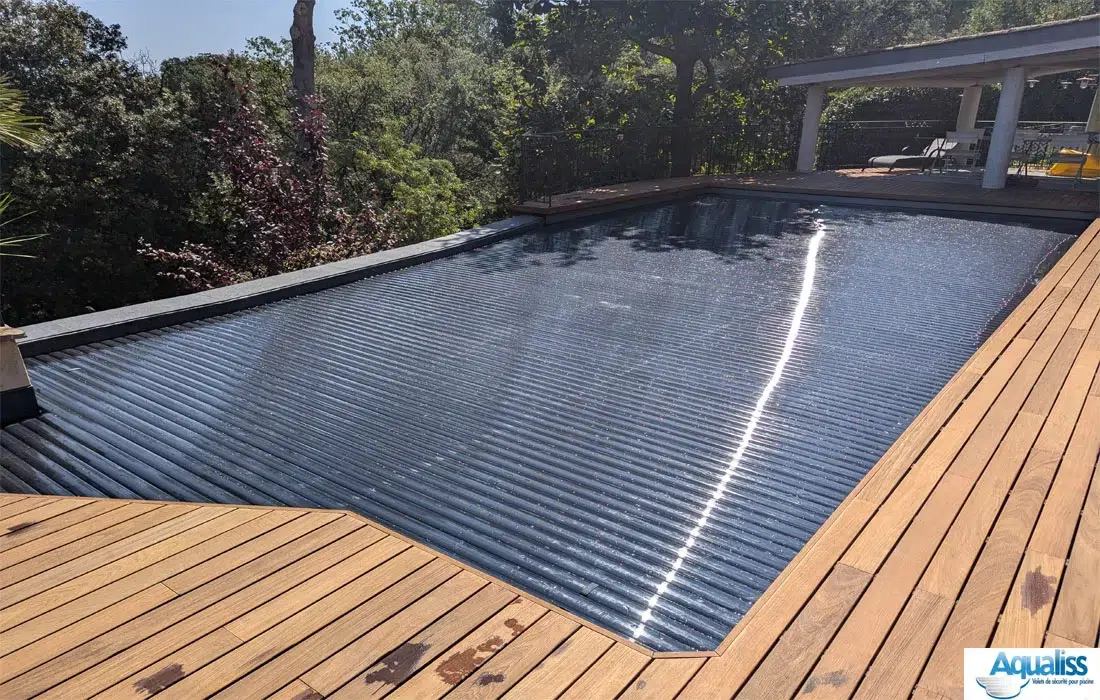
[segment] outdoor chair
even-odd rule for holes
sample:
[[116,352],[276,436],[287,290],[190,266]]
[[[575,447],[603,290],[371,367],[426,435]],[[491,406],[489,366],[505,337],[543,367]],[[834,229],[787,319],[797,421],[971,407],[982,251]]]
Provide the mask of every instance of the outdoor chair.
[[936,138],[919,154],[908,153],[909,147],[904,148],[902,154],[877,156],[870,158],[864,167],[887,167],[891,171],[896,167],[919,167],[922,171],[933,166],[936,161],[941,160],[945,150],[952,148],[956,145],[943,138]]
[[941,170],[944,164],[951,163],[957,171],[960,167],[968,167],[977,165],[981,155],[981,144],[985,137],[985,129],[975,129],[963,131],[951,131],[947,132],[941,160]]
[[1080,132],[1077,133],[1051,136],[1049,143],[1051,151],[1050,160],[1051,167],[1048,173],[1052,175],[1059,175],[1063,172],[1073,172],[1075,184],[1081,182],[1086,165],[1091,157],[1095,159],[1098,143],[1098,134],[1094,132],[1090,133]]
[[1017,129],[1014,135],[1013,145],[1010,154],[1010,162],[1017,162],[1016,174],[1027,177],[1029,165],[1041,161],[1045,154],[1050,141],[1051,135],[1036,129]]

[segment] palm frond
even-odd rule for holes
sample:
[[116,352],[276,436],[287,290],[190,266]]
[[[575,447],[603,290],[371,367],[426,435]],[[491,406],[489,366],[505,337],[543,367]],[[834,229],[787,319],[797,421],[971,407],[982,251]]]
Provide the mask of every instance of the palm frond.
[[[47,234],[32,234],[28,235],[24,235],[4,237],[0,237],[0,257],[11,257],[34,258],[37,256],[21,253],[11,252],[11,249],[31,241],[44,237]],[[0,196],[0,228],[8,224],[32,213],[28,212],[8,220],[3,220],[3,215],[10,204],[12,200],[12,193],[5,193]]]
[[42,143],[42,121],[41,117],[22,114],[25,101],[23,94],[9,83],[9,79],[5,76],[0,76],[0,142],[10,146],[21,146],[33,149]]

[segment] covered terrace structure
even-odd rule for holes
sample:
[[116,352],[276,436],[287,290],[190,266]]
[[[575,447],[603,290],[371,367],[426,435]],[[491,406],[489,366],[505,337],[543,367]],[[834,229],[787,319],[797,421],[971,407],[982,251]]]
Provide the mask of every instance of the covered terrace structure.
[[963,89],[956,127],[958,131],[973,130],[983,86],[1000,83],[1002,88],[990,141],[982,186],[987,189],[1004,189],[1023,94],[1029,80],[1042,76],[1081,70],[1095,70],[1100,62],[1100,14],[989,33],[894,47],[855,55],[829,57],[777,66],[767,74],[784,86],[806,86],[808,90],[797,161],[798,172],[813,171],[819,127],[826,90],[856,86],[938,87]]

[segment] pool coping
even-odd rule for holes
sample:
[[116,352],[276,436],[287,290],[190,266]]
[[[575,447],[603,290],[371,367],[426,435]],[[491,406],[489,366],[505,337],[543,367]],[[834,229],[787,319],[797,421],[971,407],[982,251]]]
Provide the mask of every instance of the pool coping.
[[26,336],[17,343],[24,357],[31,357],[173,325],[204,319],[334,287],[476,248],[543,226],[545,222],[541,216],[519,215],[439,238],[375,253],[204,291],[44,322],[21,327]]
[[1092,221],[1100,212],[1075,209],[1009,205],[972,202],[963,197],[955,198],[932,197],[916,193],[892,192],[877,192],[869,190],[847,191],[787,183],[759,183],[737,176],[700,175],[688,177],[644,181],[599,187],[553,196],[566,202],[558,204],[546,204],[527,202],[512,205],[509,210],[515,213],[539,215],[546,217],[547,223],[554,223],[579,217],[616,211],[633,206],[662,202],[690,195],[718,193],[765,194],[784,199],[812,198],[817,201],[879,207],[888,206],[897,208],[939,212],[1015,216],[1027,218],[1064,219],[1079,221],[1085,224]]

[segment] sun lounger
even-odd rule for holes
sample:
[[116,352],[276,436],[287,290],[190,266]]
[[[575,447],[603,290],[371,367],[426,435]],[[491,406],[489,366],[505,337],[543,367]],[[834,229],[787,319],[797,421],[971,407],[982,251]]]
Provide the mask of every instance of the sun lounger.
[[903,154],[878,156],[869,159],[865,167],[887,167],[890,171],[896,167],[918,167],[922,170],[933,166],[936,161],[940,159],[945,152],[955,148],[956,144],[943,138],[937,138],[919,154],[905,153],[903,148]]

